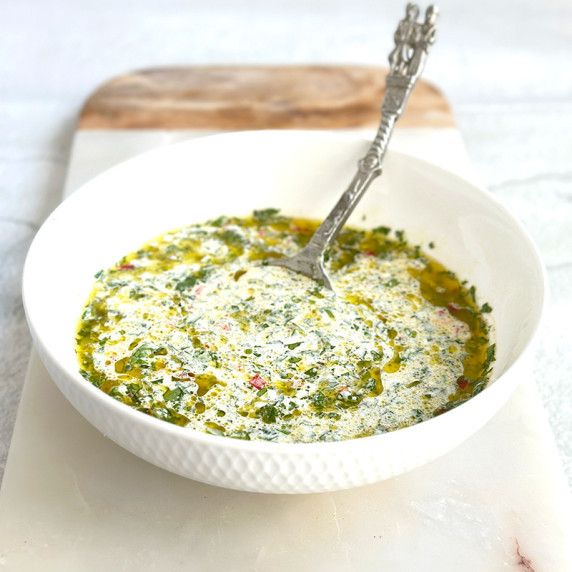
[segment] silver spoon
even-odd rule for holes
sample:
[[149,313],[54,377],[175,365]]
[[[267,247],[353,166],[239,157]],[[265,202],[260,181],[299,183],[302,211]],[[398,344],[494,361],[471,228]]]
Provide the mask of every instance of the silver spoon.
[[330,213],[313,235],[305,247],[297,254],[291,257],[269,260],[267,264],[284,267],[307,276],[322,283],[327,289],[334,290],[324,267],[324,253],[335,239],[373,180],[382,173],[381,164],[396,121],[401,115],[411,92],[422,72],[429,49],[435,40],[438,8],[432,4],[427,8],[424,22],[418,22],[419,8],[416,4],[408,3],[406,9],[406,17],[400,21],[394,35],[395,46],[389,56],[390,70],[386,78],[386,90],[381,109],[382,117],[376,136],[366,154],[358,163],[358,170],[348,188],[340,198]]

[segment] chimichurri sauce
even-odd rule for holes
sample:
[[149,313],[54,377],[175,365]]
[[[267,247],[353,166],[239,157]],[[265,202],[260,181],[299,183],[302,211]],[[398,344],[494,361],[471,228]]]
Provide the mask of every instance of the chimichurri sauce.
[[402,232],[382,227],[366,230],[345,227],[327,255],[327,266],[336,294],[304,276],[266,263],[270,258],[292,255],[305,245],[318,225],[316,221],[288,218],[269,208],[248,218],[223,217],[164,234],[99,274],[77,330],[77,353],[83,377],[114,398],[156,418],[204,432],[236,438],[291,442],[335,441],[383,433],[418,423],[459,405],[483,389],[489,380],[495,353],[487,320],[489,304],[477,305],[475,291],[419,248],[408,244]]

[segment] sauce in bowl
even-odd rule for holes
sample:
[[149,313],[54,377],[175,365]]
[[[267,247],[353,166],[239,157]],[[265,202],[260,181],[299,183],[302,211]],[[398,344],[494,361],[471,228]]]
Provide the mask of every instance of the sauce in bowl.
[[96,276],[97,281],[83,313],[77,333],[77,353],[83,377],[116,399],[154,417],[204,432],[236,438],[282,442],[335,441],[383,433],[424,421],[464,402],[486,387],[494,358],[488,303],[477,306],[475,290],[417,247],[407,244],[403,232],[381,227],[369,229],[344,228],[328,254],[327,266],[336,294],[303,275],[265,264],[267,259],[292,255],[305,245],[319,224],[315,221],[287,218],[270,208],[247,218],[224,217],[164,234]]

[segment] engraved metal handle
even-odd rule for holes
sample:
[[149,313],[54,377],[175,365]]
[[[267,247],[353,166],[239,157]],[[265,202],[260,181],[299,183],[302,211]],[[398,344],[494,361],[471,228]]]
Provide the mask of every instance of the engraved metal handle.
[[323,283],[327,288],[332,289],[330,280],[324,268],[324,253],[335,239],[373,180],[381,174],[383,158],[396,121],[401,116],[411,92],[422,72],[429,49],[435,40],[438,9],[433,4],[427,8],[424,22],[418,22],[419,10],[417,5],[409,3],[406,9],[406,17],[400,21],[394,36],[395,46],[389,56],[390,70],[386,78],[386,90],[381,109],[382,118],[375,137],[365,156],[358,163],[358,170],[349,186],[327,217],[316,231],[302,251],[293,257],[271,260],[269,264],[281,266],[303,274]]

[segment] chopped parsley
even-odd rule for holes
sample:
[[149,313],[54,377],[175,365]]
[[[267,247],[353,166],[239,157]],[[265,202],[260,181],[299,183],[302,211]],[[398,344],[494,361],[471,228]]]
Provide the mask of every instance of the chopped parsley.
[[443,413],[484,390],[490,377],[496,354],[489,319],[492,309],[485,301],[478,306],[476,289],[405,240],[405,231],[382,226],[369,230],[345,227],[328,251],[326,263],[336,294],[304,276],[268,264],[268,259],[292,255],[305,244],[318,225],[315,221],[289,218],[272,208],[256,211],[248,218],[221,216],[209,222],[172,231],[122,258],[116,265],[95,275],[94,290],[83,311],[75,336],[81,376],[116,400],[158,419],[214,435],[242,439],[303,442],[349,439],[398,429]]

